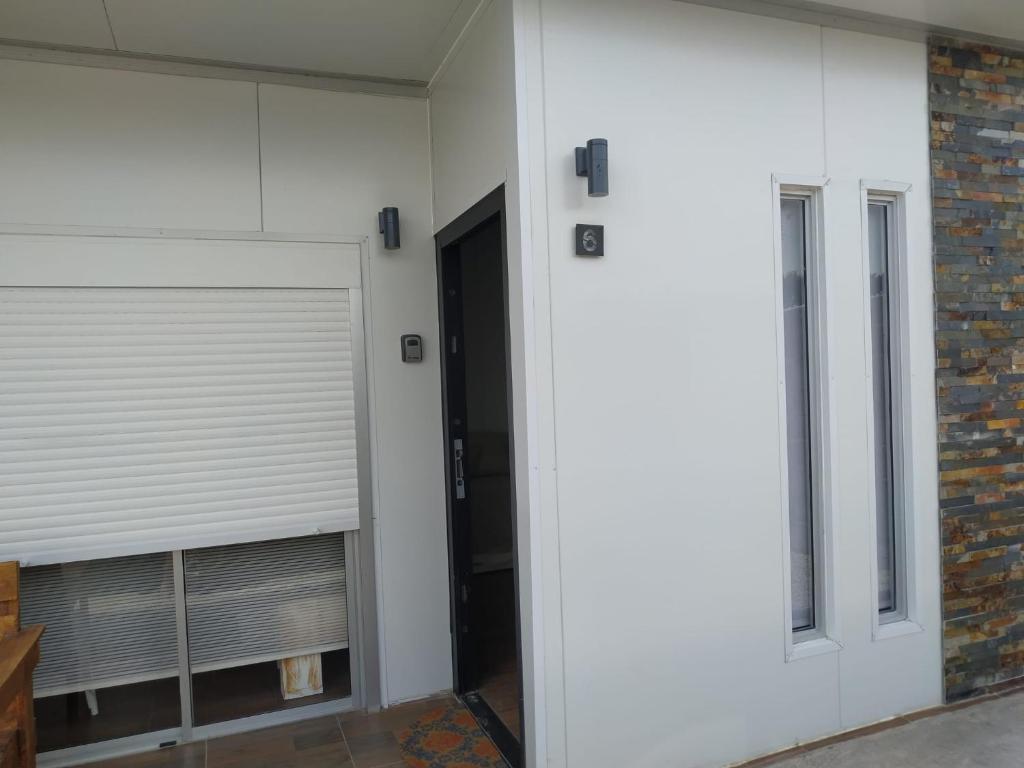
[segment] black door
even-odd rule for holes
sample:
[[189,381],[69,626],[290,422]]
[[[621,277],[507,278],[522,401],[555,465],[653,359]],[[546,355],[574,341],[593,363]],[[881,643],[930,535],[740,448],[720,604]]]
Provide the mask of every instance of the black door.
[[498,189],[437,235],[444,408],[452,606],[452,633],[456,691],[513,766],[521,765],[522,713],[512,431],[511,383],[509,370],[507,266],[503,187]]

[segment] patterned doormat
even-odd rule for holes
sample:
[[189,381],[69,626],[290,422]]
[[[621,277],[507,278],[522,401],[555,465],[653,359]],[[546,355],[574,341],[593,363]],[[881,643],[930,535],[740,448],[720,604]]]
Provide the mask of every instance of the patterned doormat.
[[410,768],[508,768],[497,749],[479,726],[469,711],[462,707],[443,707],[428,713],[397,734],[398,741],[405,761]]

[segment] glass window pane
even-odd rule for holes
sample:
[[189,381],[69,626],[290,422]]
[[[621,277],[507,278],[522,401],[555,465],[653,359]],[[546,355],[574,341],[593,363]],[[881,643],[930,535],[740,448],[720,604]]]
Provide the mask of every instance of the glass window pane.
[[813,528],[812,459],[810,418],[809,353],[806,240],[808,201],[801,199],[783,198],[781,202],[782,227],[783,288],[788,477],[791,561],[792,626],[795,631],[815,627],[814,533]]
[[878,562],[878,590],[879,610],[884,613],[897,610],[896,520],[894,498],[894,461],[892,423],[892,380],[890,338],[888,253],[890,204],[869,204],[868,209],[868,228],[869,246],[873,408],[876,527]]
[[181,722],[172,556],[166,553],[23,568],[21,574],[22,623],[47,626],[41,642],[41,661],[34,674],[35,706],[39,752],[44,752],[179,727]]
[[199,726],[347,697],[351,694],[344,534],[334,534],[189,550],[184,553],[185,595],[195,721]]

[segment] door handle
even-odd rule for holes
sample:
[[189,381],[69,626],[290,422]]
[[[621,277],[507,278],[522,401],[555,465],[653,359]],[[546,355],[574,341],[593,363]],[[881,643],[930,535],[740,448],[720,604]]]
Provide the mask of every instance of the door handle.
[[456,499],[466,499],[466,492],[464,468],[464,448],[462,439],[454,439],[453,443],[455,482],[455,489]]

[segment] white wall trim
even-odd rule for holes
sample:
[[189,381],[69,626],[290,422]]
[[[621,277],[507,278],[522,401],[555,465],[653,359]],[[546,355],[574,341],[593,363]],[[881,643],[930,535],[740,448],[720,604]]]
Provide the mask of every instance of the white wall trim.
[[[828,231],[826,227],[828,178],[775,174],[772,178],[772,195],[775,291],[776,355],[778,369],[779,456],[783,559],[783,617],[785,656],[787,662],[841,650],[838,634],[840,627],[838,577],[838,510],[837,485],[833,463],[838,455],[836,443],[835,384],[831,361],[835,359],[829,321],[833,305],[828,269]],[[821,505],[815,516],[817,545],[822,561],[815,575],[815,598],[820,619],[817,626],[801,640],[792,629],[792,604],[787,442],[785,354],[781,225],[781,198],[786,193],[806,195],[811,203],[812,218],[809,242],[811,252],[808,294],[815,297],[814,304],[808,302],[809,318],[814,323],[813,332],[808,338],[811,372],[810,381],[812,404],[812,436],[818,448],[819,489],[815,499]]]
[[354,76],[302,70],[263,68],[227,62],[71,47],[47,46],[0,38],[0,60],[4,59],[85,67],[193,77],[291,86],[311,89],[419,99],[425,99],[427,95],[426,82]]
[[[871,200],[881,199],[892,203],[895,231],[889,238],[894,252],[889,254],[890,289],[896,310],[891,320],[890,334],[895,335],[897,360],[892,372],[894,446],[894,459],[899,464],[893,484],[900,494],[898,523],[902,525],[899,544],[903,549],[902,567],[905,581],[902,595],[905,602],[903,619],[885,623],[880,620],[878,600],[878,557],[876,536],[869,537],[872,621],[872,640],[880,641],[925,631],[920,622],[921,584],[917,575],[918,563],[914,487],[907,477],[912,474],[914,451],[910,378],[912,349],[909,322],[909,286],[908,259],[910,251],[907,203],[913,185],[902,182],[863,179],[860,186],[861,212],[862,285],[865,319],[864,328],[865,336],[864,359],[869,408],[866,412],[868,473],[872,490],[876,481],[874,462],[874,423],[870,396],[873,391],[874,363],[871,334],[870,241],[868,230],[868,206]],[[872,531],[876,524],[877,507],[875,493],[869,492],[867,508]]]
[[377,511],[382,507],[379,473],[373,469],[380,466],[378,423],[376,418],[377,410],[372,322],[373,314],[371,299],[372,293],[372,268],[368,244],[364,238],[361,267],[363,284],[363,337],[366,341],[364,352],[366,377],[366,399],[369,422],[370,490],[372,497],[372,540],[369,545],[374,555],[374,598],[377,610],[376,621],[376,636],[378,663],[379,706],[387,707],[392,701],[389,686],[387,670],[386,620],[384,590],[384,570],[383,545]]
[[78,225],[42,225],[4,222],[0,220],[0,233],[49,236],[108,237],[178,239],[195,240],[227,240],[296,243],[316,243],[364,245],[367,237],[361,235],[265,232],[260,231],[198,230],[169,228],[113,227]]
[[528,493],[519,492],[519,572],[528,574],[528,579],[521,578],[520,608],[525,619],[522,623],[525,739],[524,750],[526,768],[558,767],[568,765],[561,568],[561,534],[558,510],[558,489],[550,269],[546,109],[544,74],[543,15],[541,0],[513,0],[512,5],[515,94],[515,157],[510,169],[507,189],[510,223],[514,212],[518,213],[524,369],[522,373],[525,429],[525,440],[517,436],[517,481],[527,486]]

